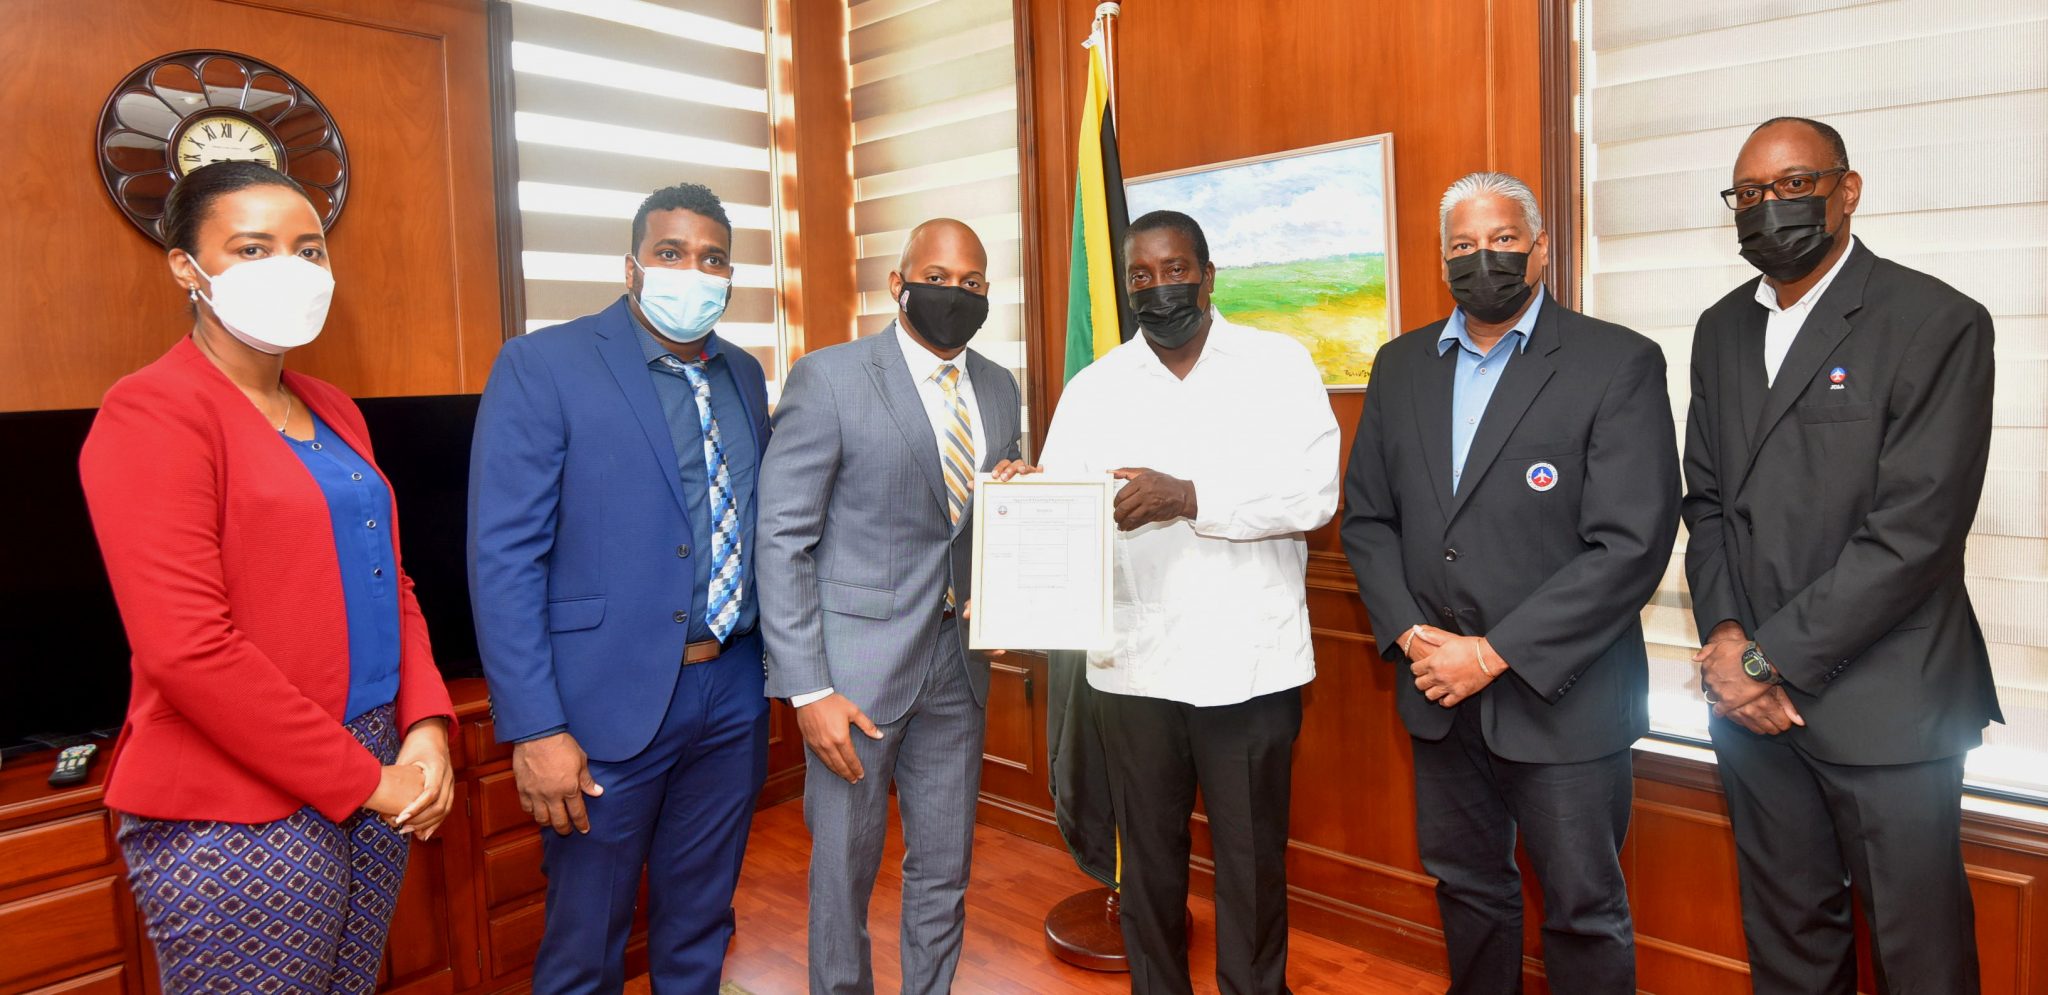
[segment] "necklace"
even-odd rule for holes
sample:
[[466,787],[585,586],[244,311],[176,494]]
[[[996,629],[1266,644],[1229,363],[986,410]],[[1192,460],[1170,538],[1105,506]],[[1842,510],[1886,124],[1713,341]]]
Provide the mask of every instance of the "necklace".
[[290,392],[285,392],[286,402],[284,415],[281,421],[274,426],[278,432],[286,432],[293,409],[293,396]]
[[[286,399],[284,415],[278,422],[272,423],[275,431],[286,432],[293,409],[294,397],[290,392],[283,389],[281,381],[277,389],[283,393]],[[193,334],[193,342],[213,363],[216,367],[226,373],[226,367],[210,346],[199,335]],[[264,413],[267,423],[269,420],[268,413],[259,406],[259,412]],[[250,402],[255,403],[253,395]]]

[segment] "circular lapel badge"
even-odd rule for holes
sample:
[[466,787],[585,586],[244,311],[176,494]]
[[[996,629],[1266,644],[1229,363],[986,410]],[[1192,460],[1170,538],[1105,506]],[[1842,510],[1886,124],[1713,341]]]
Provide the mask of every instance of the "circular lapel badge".
[[1557,483],[1557,471],[1553,465],[1547,462],[1538,462],[1531,465],[1525,473],[1525,480],[1531,489],[1538,492],[1546,492],[1554,488]]

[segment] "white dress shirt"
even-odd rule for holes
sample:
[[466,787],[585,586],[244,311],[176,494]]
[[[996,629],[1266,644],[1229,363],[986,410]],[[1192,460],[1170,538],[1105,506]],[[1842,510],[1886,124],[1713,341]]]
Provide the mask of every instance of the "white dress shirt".
[[[892,322],[891,329],[916,386],[940,453],[944,452],[952,416],[945,390],[935,381],[934,375],[943,364],[950,363],[960,370],[957,390],[968,411],[974,451],[968,456],[977,469],[983,461],[986,450],[986,438],[964,352],[949,361],[930,351],[904,331],[900,325]],[[800,707],[833,695],[836,689],[829,687],[818,691],[790,697],[791,706]]]
[[1041,458],[1046,474],[1067,477],[1101,474],[1125,467],[1148,468],[1194,483],[1198,516],[1118,532],[1115,547],[1115,640],[1111,649],[1089,653],[1088,677],[1093,688],[1112,693],[1162,698],[1199,706],[1227,705],[1306,684],[1316,675],[1305,598],[1306,532],[1330,521],[1338,500],[1339,433],[1320,374],[1304,347],[1287,336],[1235,326],[1216,316],[1200,358],[1184,380],[1169,372],[1140,335],[1080,371],[1061,395]]
[[971,379],[968,372],[965,351],[951,360],[945,360],[927,349],[898,324],[892,324],[893,334],[903,354],[912,380],[916,385],[939,450],[943,454],[951,422],[951,413],[945,390],[933,379],[941,365],[949,363],[960,370],[957,390],[968,411],[974,451],[970,454],[970,462],[978,468],[986,452],[985,433]]
[[1777,291],[1768,280],[1759,280],[1756,299],[1768,312],[1765,334],[1764,357],[1767,373],[1767,385],[1774,385],[1775,378],[1794,341],[1817,303],[1855,250],[1853,236],[1851,243],[1834,265],[1804,296],[1789,306],[1780,306]]

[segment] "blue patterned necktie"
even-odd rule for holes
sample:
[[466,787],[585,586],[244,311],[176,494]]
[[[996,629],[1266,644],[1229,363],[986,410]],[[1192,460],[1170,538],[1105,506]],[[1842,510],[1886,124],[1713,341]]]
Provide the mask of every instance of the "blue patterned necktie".
[[743,593],[741,581],[742,553],[735,500],[718,424],[711,410],[710,386],[701,360],[687,364],[672,356],[664,356],[664,362],[682,373],[692,387],[700,420],[713,524],[711,550],[713,568],[707,592],[707,623],[715,637],[723,642],[730,636],[739,618]]

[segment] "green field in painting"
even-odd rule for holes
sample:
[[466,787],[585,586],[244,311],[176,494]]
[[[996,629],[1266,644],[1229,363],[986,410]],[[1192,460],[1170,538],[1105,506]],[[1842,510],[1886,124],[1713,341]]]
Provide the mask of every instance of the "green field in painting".
[[1289,335],[1304,343],[1330,385],[1363,385],[1369,378],[1373,354],[1389,337],[1385,255],[1376,253],[1331,256],[1318,259],[1217,270],[1213,303],[1221,314],[1233,323]]

